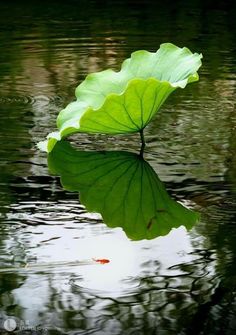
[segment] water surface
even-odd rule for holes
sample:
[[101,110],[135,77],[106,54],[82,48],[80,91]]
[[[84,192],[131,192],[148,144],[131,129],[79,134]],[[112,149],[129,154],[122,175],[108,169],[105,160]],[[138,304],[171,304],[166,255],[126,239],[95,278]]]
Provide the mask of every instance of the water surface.
[[[151,2],[117,1],[102,3],[69,1],[51,1],[43,7],[41,2],[14,1],[0,5],[0,194],[0,268],[10,267],[16,270],[0,273],[0,329],[5,319],[16,318],[19,333],[41,334],[47,330],[49,334],[100,334],[235,334],[236,294],[235,282],[236,238],[236,163],[235,159],[236,139],[235,89],[236,77],[235,6],[230,2],[219,5],[206,1],[167,2],[161,6]],[[118,70],[122,61],[137,49],[157,50],[160,44],[167,41],[190,48],[194,52],[202,52],[204,56],[199,82],[178,90],[172,95],[145,131],[147,143],[145,158],[164,184],[172,198],[201,214],[201,220],[188,232],[184,226],[174,229],[167,235],[150,240],[131,241],[120,227],[113,229],[106,226],[99,214],[88,212],[78,200],[78,193],[63,190],[59,178],[49,173],[46,156],[36,150],[35,144],[54,129],[57,114],[66,104],[74,99],[74,89],[88,73],[111,67]],[[115,150],[139,152],[139,136],[109,136],[80,134],[72,138],[73,145],[79,150]],[[111,259],[109,264],[95,265],[90,262],[93,257]],[[37,269],[23,268],[27,264],[48,264]],[[81,260],[88,261],[88,265],[76,264]]]

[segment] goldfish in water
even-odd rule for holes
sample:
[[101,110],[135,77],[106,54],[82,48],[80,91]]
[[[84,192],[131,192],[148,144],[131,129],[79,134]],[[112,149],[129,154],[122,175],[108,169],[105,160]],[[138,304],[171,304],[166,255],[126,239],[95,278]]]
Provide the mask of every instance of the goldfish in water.
[[97,259],[93,258],[93,262],[94,261],[101,264],[105,264],[110,262],[110,260],[106,259]]

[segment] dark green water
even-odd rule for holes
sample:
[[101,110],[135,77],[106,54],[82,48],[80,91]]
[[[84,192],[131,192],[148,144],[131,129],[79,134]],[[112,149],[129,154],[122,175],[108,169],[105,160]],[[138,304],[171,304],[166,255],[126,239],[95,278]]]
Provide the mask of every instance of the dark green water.
[[[236,144],[236,44],[235,7],[233,1],[219,4],[209,1],[167,1],[160,6],[156,2],[128,1],[87,2],[67,0],[44,3],[37,1],[14,1],[0,5],[0,243],[0,333],[5,335],[4,321],[14,318],[18,326],[14,333],[23,334],[140,334],[183,335],[188,334],[236,334],[236,162],[235,158]],[[134,51],[140,49],[155,51],[162,42],[171,42],[179,46],[187,46],[192,52],[203,52],[203,65],[200,71],[200,81],[174,93],[145,131],[147,143],[145,158],[164,184],[172,198],[201,213],[201,220],[189,232],[182,226],[173,230],[167,235],[149,240],[131,241],[120,228],[108,228],[98,214],[88,212],[78,201],[78,195],[62,189],[59,178],[49,174],[46,156],[35,149],[35,144],[55,128],[55,120],[59,111],[74,98],[74,89],[88,73],[108,68],[119,69],[121,62]],[[74,140],[79,150],[118,150],[139,152],[139,137],[135,135],[112,137],[81,135],[75,135]],[[111,259],[109,265],[77,265],[78,260],[89,260],[94,257]],[[16,269],[27,264],[47,264],[37,269]],[[1,270],[5,267],[13,267],[8,273]]]

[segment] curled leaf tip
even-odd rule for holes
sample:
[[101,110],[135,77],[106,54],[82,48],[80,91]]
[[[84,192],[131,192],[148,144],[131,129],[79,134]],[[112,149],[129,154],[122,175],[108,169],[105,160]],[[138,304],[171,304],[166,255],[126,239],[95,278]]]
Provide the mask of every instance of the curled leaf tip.
[[47,140],[43,141],[41,141],[38,143],[37,144],[38,149],[44,152],[50,153],[53,149],[56,143],[61,140],[61,136],[59,132],[53,132],[47,135]]
[[47,148],[47,144],[48,142],[46,139],[45,141],[41,141],[36,144],[36,146],[39,150],[44,152],[48,152]]

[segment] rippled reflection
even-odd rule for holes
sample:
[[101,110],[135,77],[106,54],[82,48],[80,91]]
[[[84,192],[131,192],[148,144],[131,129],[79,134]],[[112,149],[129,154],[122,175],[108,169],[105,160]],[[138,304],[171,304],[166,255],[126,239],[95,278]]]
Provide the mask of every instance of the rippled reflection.
[[105,223],[110,227],[122,227],[128,237],[134,240],[147,239],[151,239],[161,235],[166,235],[171,229],[184,225],[187,229],[191,228],[198,219],[198,215],[170,198],[163,185],[154,171],[148,163],[139,155],[127,152],[95,152],[77,151],[67,142],[59,142],[48,156],[48,161],[49,169],[55,174],[59,174],[64,188],[71,191],[79,191],[81,203],[85,205],[88,211],[101,213]]

